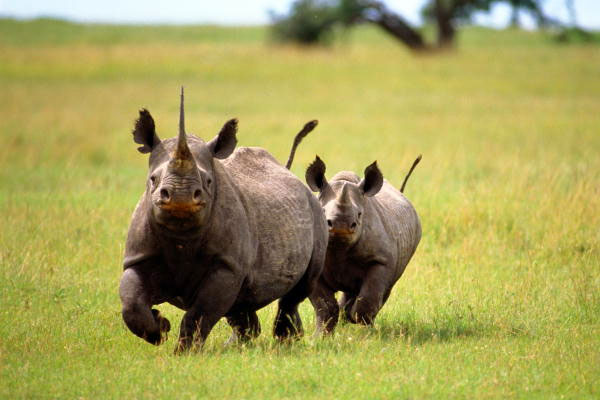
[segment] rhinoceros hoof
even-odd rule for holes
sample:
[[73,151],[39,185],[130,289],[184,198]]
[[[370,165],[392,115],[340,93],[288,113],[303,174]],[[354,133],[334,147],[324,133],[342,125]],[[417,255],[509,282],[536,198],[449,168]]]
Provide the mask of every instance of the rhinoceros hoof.
[[158,310],[154,309],[152,309],[152,313],[156,321],[159,325],[159,329],[161,333],[165,333],[170,331],[171,327],[170,322],[167,318],[163,317]]
[[159,327],[159,331],[155,336],[159,336],[151,342],[157,345],[164,343],[168,338],[167,334],[171,328],[170,321],[166,318],[162,316],[158,310],[152,309],[153,316]]

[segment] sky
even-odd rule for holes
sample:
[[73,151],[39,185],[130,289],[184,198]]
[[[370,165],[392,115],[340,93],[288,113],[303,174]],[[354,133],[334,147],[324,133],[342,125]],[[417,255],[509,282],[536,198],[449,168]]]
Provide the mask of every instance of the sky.
[[[0,16],[26,19],[40,17],[56,17],[81,22],[126,23],[143,24],[165,23],[172,24],[196,24],[253,25],[270,23],[269,10],[285,14],[293,0],[109,0],[96,1],[88,0],[0,0]],[[600,0],[574,0],[578,24],[586,28],[600,30]],[[417,24],[421,23],[420,10],[426,0],[383,0],[389,8],[401,14],[411,22]],[[498,5],[488,14],[479,13],[474,21],[487,26],[504,27],[509,19],[510,9],[506,6]],[[569,21],[565,0],[544,0],[544,9],[546,14],[564,21]],[[521,22],[530,29],[534,26],[533,21],[524,15]]]

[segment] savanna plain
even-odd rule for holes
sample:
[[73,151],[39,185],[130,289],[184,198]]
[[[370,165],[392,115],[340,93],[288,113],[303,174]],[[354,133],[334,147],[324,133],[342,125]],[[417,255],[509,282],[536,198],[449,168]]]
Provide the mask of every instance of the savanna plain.
[[[557,45],[540,33],[464,28],[456,51],[416,57],[379,32],[362,28],[338,40],[330,48],[310,49],[270,43],[266,28],[85,26],[50,20],[23,22],[0,20],[0,261],[0,398],[392,398],[600,398],[600,48],[587,45]],[[229,117],[240,118],[239,145],[264,147],[284,163],[294,134],[310,119],[320,119],[319,127],[300,145],[292,170],[299,178],[316,153],[327,162],[329,177],[343,169],[359,172],[376,159],[386,178],[398,187],[416,155],[424,154],[405,191],[421,217],[424,235],[415,255],[372,328],[341,324],[333,338],[313,340],[314,314],[308,300],[300,306],[307,336],[292,344],[279,344],[270,336],[275,309],[274,304],[258,312],[264,333],[248,345],[223,346],[231,331],[223,320],[214,328],[201,354],[172,355],[182,312],[169,305],[157,306],[174,324],[168,342],[155,348],[128,332],[121,319],[118,289],[125,238],[131,213],[146,184],[147,157],[137,152],[130,132],[139,107],[149,108],[162,138],[176,135],[179,85],[186,87],[186,124],[189,131],[209,140]]]

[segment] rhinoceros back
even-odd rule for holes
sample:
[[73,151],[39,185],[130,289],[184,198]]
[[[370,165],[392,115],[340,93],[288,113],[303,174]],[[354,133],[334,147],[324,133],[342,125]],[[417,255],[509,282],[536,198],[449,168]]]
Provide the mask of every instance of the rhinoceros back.
[[310,261],[314,242],[315,220],[314,205],[310,203],[316,200],[300,180],[282,166],[267,152],[261,148],[240,147],[227,159],[222,162],[233,184],[238,188],[247,216],[251,231],[257,242],[257,256],[250,272],[250,283],[257,291],[257,302],[264,302],[272,300],[267,298],[261,299],[261,290],[265,292],[264,296],[271,297],[277,292],[283,294],[293,287],[304,273]]
[[387,217],[385,222],[396,243],[398,258],[397,262],[401,273],[408,263],[415,251],[421,237],[421,227],[419,218],[414,208],[407,198],[397,189],[385,181],[381,190],[375,197],[376,200],[385,211]]

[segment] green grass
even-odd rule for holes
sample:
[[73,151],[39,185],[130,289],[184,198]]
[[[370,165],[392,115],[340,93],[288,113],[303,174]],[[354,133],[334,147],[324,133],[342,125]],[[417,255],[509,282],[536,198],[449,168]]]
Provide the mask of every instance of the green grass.
[[[463,29],[457,52],[416,57],[376,31],[362,28],[325,50],[269,45],[264,28],[87,26],[47,20],[30,22],[0,21],[0,266],[0,398],[43,398],[599,398],[600,389],[600,49],[589,45],[557,46],[538,33]],[[308,337],[292,345],[278,345],[270,335],[275,310],[273,304],[259,312],[264,334],[248,346],[223,347],[230,330],[223,321],[216,326],[201,354],[173,357],[174,333],[166,344],[156,349],[129,333],[122,322],[117,291],[124,243],[130,215],[144,187],[148,159],[136,151],[129,132],[139,107],[148,107],[156,119],[159,135],[168,137],[176,134],[179,85],[185,85],[188,129],[210,139],[231,116],[240,118],[239,144],[263,146],[284,162],[293,136],[308,119],[319,118],[320,126],[299,148],[293,170],[299,177],[317,152],[328,163],[328,176],[343,168],[360,172],[376,158],[389,181],[399,185],[417,153],[425,155],[405,190],[423,220],[423,240],[372,329],[342,325],[334,338],[315,342]],[[307,301],[300,308],[307,332],[315,329],[312,308]],[[182,313],[167,304],[161,307],[177,330]]]

